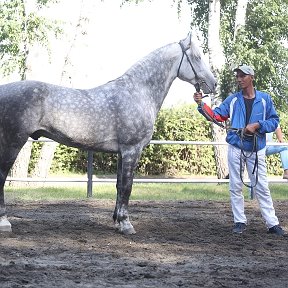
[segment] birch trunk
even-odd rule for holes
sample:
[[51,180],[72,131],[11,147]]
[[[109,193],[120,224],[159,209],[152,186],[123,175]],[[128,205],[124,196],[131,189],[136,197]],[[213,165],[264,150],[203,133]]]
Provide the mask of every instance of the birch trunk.
[[[220,0],[209,0],[209,12],[208,35],[208,41],[209,59],[212,70],[219,79],[219,73],[223,67],[225,63],[225,59],[223,51],[220,40]],[[227,146],[223,145],[214,147],[217,170],[217,174],[218,178],[224,178],[228,175],[227,154]],[[234,41],[236,41],[236,37],[239,30],[245,25],[248,0],[238,0],[237,4],[237,8],[235,18],[234,37]],[[214,124],[211,124],[213,141],[220,142],[225,141],[226,133],[223,129]],[[219,94],[219,89],[214,96],[211,104],[213,108],[219,104],[221,100],[217,97]]]
[[[219,80],[219,74],[225,63],[225,59],[222,46],[220,40],[220,0],[209,0],[209,11],[208,34],[208,42],[209,60],[211,68],[213,72]],[[227,154],[227,145],[218,145],[214,147],[214,152],[217,170],[217,176],[219,179],[224,178],[228,175]],[[211,124],[212,135],[213,141],[218,142],[224,142],[226,135],[226,131],[220,127],[214,124]],[[219,97],[219,88],[217,88],[216,94],[211,98],[211,105],[214,109],[220,102]],[[220,87],[219,83],[218,87]]]
[[237,7],[235,17],[234,35],[234,42],[236,41],[236,37],[238,32],[241,28],[245,26],[246,19],[246,15],[248,0],[238,0],[237,5]]
[[48,176],[50,168],[51,167],[54,156],[54,154],[59,143],[55,142],[44,142],[40,152],[39,158],[36,164],[33,172],[32,177],[42,178],[46,178]]
[[[19,153],[10,171],[10,173],[11,177],[16,178],[27,178],[28,176],[28,170],[31,154],[32,146],[32,142],[26,142],[26,143],[22,148]],[[23,35],[24,33],[23,44],[23,50],[22,52],[24,56],[23,66],[21,67],[20,68],[20,76],[21,80],[26,80],[27,76],[31,70],[29,65],[28,60],[29,53],[28,42],[27,21],[25,21],[24,26]],[[23,10],[23,14],[22,16],[26,19],[27,15],[27,11],[26,2],[22,0]],[[10,182],[10,186],[18,186],[20,182]]]
[[[10,172],[10,176],[14,178],[27,178],[28,176],[28,170],[31,154],[32,146],[32,142],[26,142],[26,143],[22,148],[19,153]],[[23,183],[15,181],[16,182],[10,182],[10,184],[9,185],[14,187],[19,186],[23,186]]]

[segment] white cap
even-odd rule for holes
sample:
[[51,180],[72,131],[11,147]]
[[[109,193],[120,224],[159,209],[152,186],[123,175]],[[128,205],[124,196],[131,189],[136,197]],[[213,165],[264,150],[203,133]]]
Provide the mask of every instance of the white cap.
[[245,74],[247,75],[251,75],[254,76],[254,71],[250,66],[246,65],[241,65],[239,66],[232,71],[235,72],[236,72],[240,70],[241,71]]

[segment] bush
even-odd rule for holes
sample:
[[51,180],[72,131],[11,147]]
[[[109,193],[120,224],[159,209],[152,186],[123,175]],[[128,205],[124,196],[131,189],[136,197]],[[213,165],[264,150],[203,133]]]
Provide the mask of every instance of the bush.
[[[193,174],[208,175],[215,174],[216,169],[213,154],[213,146],[185,145],[168,145],[150,144],[143,152],[137,170],[140,174],[149,175],[157,175],[162,174],[172,176],[179,174]],[[174,108],[168,108],[160,110],[158,117],[155,124],[154,134],[152,139],[157,140],[190,141],[210,141],[211,137],[210,130],[210,125],[198,112],[194,106],[186,106]]]

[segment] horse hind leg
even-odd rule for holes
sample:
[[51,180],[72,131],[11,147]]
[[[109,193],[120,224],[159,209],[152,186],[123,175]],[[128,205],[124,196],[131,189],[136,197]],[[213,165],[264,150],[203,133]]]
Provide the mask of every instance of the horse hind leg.
[[0,232],[10,232],[12,231],[11,224],[7,219],[5,202],[4,197],[4,188],[5,182],[8,172],[4,174],[3,174],[2,170],[4,169],[0,169]]
[[12,166],[15,161],[18,154],[21,149],[21,147],[17,148],[19,149],[9,147],[9,144],[4,144],[0,142],[0,232],[8,232],[12,231],[11,224],[7,218],[6,211],[5,199],[4,194],[4,187],[5,183],[8,173]]
[[117,193],[116,198],[116,203],[113,215],[113,219],[116,227],[118,227],[117,217],[118,209],[120,201],[121,192],[122,180],[122,157],[119,153],[118,155],[117,164],[117,176],[116,189]]

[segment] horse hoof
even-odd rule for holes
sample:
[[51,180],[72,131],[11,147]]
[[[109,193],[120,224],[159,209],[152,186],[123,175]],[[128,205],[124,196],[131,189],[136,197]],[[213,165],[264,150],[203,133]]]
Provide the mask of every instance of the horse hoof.
[[115,222],[115,227],[118,232],[125,235],[129,235],[136,234],[136,232],[134,228],[130,222],[129,221],[125,221],[123,222],[119,222],[121,223]]
[[0,232],[12,232],[11,223],[8,221],[7,216],[2,216],[4,217],[0,217]]
[[120,231],[123,233],[121,234],[128,235],[136,234],[136,232],[134,228],[133,227],[131,228]]

